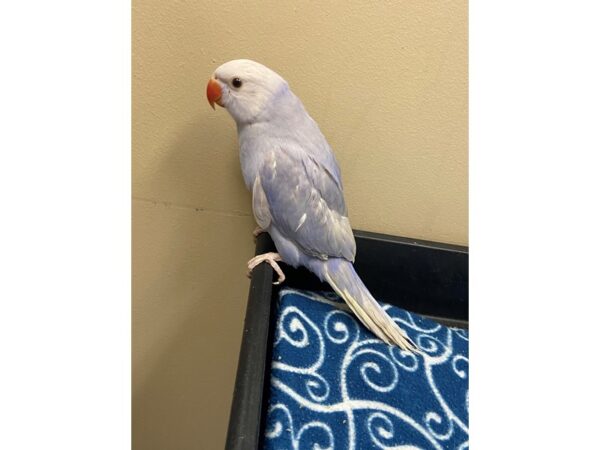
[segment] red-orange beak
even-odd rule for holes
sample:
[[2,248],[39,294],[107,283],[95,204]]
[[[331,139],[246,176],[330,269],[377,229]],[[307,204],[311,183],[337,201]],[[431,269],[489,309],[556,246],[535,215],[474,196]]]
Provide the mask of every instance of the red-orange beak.
[[220,103],[222,93],[221,88],[218,82],[214,78],[210,78],[208,82],[207,87],[207,98],[209,103],[214,110],[215,108],[214,104],[216,103],[220,106],[222,106],[221,101]]

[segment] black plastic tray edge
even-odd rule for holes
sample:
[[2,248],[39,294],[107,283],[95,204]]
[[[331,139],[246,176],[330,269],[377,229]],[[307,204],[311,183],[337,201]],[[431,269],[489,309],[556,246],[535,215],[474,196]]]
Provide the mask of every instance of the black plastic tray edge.
[[[262,264],[253,269],[249,293],[237,371],[231,407],[230,418],[225,449],[258,449],[261,436],[264,392],[270,371],[267,365],[269,349],[268,345],[271,323],[273,288],[273,269],[267,264]],[[273,245],[268,235],[263,233],[257,238],[256,254],[264,253],[272,250]]]

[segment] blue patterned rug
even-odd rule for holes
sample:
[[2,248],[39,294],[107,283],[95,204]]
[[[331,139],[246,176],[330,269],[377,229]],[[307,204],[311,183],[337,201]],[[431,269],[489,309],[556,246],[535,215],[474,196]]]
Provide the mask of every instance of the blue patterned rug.
[[378,340],[355,319],[343,301],[333,293],[315,293],[284,289],[280,295],[274,342],[270,394],[264,439],[265,449],[309,449],[313,450],[336,449],[468,449],[468,331],[448,328],[396,307],[385,305],[384,309],[397,321],[427,356],[413,355],[387,345]]

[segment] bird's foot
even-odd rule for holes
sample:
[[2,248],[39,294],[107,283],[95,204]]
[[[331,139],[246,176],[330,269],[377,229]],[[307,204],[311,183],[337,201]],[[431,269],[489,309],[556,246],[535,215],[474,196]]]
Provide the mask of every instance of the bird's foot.
[[266,232],[266,230],[262,229],[263,228],[257,226],[252,232],[255,244],[257,241],[257,239],[259,235]]
[[277,262],[282,260],[280,254],[273,252],[263,254],[254,257],[248,261],[248,269],[247,276],[250,277],[253,269],[258,265],[263,262],[267,262],[275,271],[278,275],[278,280],[272,284],[279,285],[285,280],[285,276],[283,272]]

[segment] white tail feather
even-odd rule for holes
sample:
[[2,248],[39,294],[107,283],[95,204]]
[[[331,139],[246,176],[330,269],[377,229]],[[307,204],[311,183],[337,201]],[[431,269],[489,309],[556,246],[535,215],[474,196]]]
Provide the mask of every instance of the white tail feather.
[[349,261],[337,259],[326,261],[324,277],[337,294],[341,296],[362,323],[379,338],[388,344],[396,345],[402,349],[413,352],[419,352],[418,348],[385,311],[373,297],[357,275],[352,265]]

